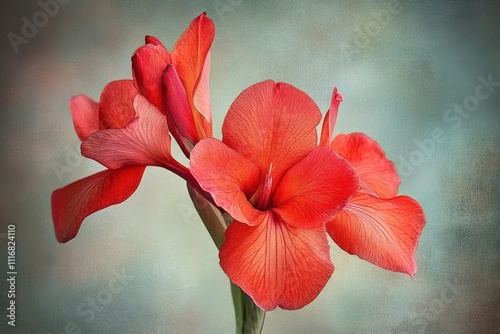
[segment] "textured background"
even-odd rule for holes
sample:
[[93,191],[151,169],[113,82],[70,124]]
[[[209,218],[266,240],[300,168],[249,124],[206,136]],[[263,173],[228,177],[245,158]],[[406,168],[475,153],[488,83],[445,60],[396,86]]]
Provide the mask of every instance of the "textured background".
[[[325,112],[334,84],[344,95],[336,132],[362,131],[379,141],[404,176],[401,192],[417,199],[424,207],[428,221],[417,252],[418,270],[415,281],[404,275],[385,271],[345,253],[332,243],[331,252],[336,271],[315,302],[295,312],[277,310],[267,314],[264,333],[500,333],[500,273],[499,176],[500,148],[499,133],[500,86],[496,88],[465,117],[448,110],[460,104],[473,102],[479,76],[500,82],[500,2],[468,1],[400,1],[399,11],[381,24],[374,18],[393,1],[340,1],[304,2],[232,0],[202,1],[69,1],[15,52],[6,34],[22,34],[23,17],[30,21],[42,9],[36,1],[8,1],[2,1],[1,19],[0,150],[0,264],[0,333],[71,333],[75,327],[85,333],[233,333],[234,323],[228,280],[219,267],[217,252],[203,226],[191,208],[184,182],[160,168],[148,168],[137,192],[126,203],[89,216],[77,238],[66,245],[56,243],[50,216],[50,195],[53,190],[102,169],[96,162],[76,157],[80,142],[74,133],[67,104],[71,96],[82,92],[97,100],[104,85],[111,80],[131,77],[130,57],[147,33],[159,37],[169,49],[191,20],[205,10],[215,22],[217,31],[212,50],[211,86],[215,133],[219,137],[224,114],[238,93],[253,83],[269,78],[290,83],[308,93]],[[17,330],[6,325],[6,233],[9,222],[17,225]],[[123,291],[108,296],[108,286],[117,271],[130,276]],[[436,128],[445,134],[443,141],[429,143]],[[89,303],[100,296],[95,312],[89,312]],[[424,141],[428,146],[425,153],[417,146]],[[65,173],[57,173],[55,167],[65,166]]]

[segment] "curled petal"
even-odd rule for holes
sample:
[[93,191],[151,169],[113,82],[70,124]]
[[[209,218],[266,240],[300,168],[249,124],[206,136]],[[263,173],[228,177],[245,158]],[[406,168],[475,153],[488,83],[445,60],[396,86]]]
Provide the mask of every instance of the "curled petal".
[[155,38],[154,40],[161,44],[149,43],[137,49],[132,57],[132,66],[134,83],[140,93],[144,96],[161,111],[163,111],[163,89],[162,76],[166,67],[171,61],[170,56],[163,45]]
[[95,212],[110,206],[121,203],[128,198],[134,193],[138,186],[142,177],[145,167],[137,166],[133,166],[115,170],[106,170],[75,182],[63,188],[55,190],[52,194],[51,202],[52,208],[52,216],[57,240],[62,243],[66,243],[76,236],[84,219],[88,216]]
[[111,129],[99,131],[92,134],[82,143],[81,147],[82,155],[94,159],[110,169],[116,169],[130,165],[143,165],[160,166],[168,168],[172,164],[173,159],[170,153],[170,138],[165,116],[154,106],[141,95],[137,95],[134,104],[137,115],[126,127],[119,129]]
[[416,271],[415,253],[419,237],[425,224],[425,217],[421,206],[414,200],[406,196],[400,196],[390,199],[381,199],[366,193],[358,192],[335,218],[327,224],[327,231],[335,242],[344,250],[349,253],[357,256],[382,268],[393,271],[406,273],[413,277]]
[[250,226],[237,222],[230,224],[225,234],[226,240],[219,253],[221,267],[231,280],[250,296],[259,307],[266,311],[270,311],[278,307],[285,309],[298,309],[306,305],[315,299],[333,273],[334,267],[330,260],[329,247],[324,228],[306,229],[298,229],[280,221],[272,212],[268,212],[265,220],[257,226]]
[[[321,114],[318,107],[308,95],[287,83],[279,83],[269,80],[254,85],[246,89],[238,96],[229,109],[222,128],[223,136],[223,142],[259,165],[263,177],[268,174],[273,178],[273,188],[277,185],[284,173],[310,153],[316,145],[317,139],[316,127],[321,119]],[[273,169],[268,173],[271,165]]]
[[101,94],[99,105],[99,117],[101,125],[101,129],[117,129],[125,126],[135,117],[135,113],[133,105],[134,99],[138,92],[134,85],[132,80],[119,80],[108,83],[104,88]]
[[346,135],[342,134],[335,137],[331,147],[339,154],[350,162],[354,167],[360,179],[362,190],[369,193],[373,193],[382,198],[391,198],[397,195],[400,180],[393,162],[387,159],[383,150],[377,142],[366,135],[362,133],[353,133]]
[[323,124],[322,129],[320,141],[320,145],[325,146],[330,146],[333,139],[333,133],[338,113],[339,104],[343,101],[343,97],[338,91],[336,86],[333,91],[330,106],[330,108],[326,114]]
[[82,141],[86,139],[90,134],[100,129],[99,112],[99,104],[88,97],[82,94],[72,98],[70,101],[69,106],[71,113],[75,130],[78,136]]
[[200,141],[191,152],[190,169],[192,174],[203,189],[211,194],[216,204],[224,209],[235,219],[250,225],[258,224],[263,218],[265,214],[253,208],[248,199],[258,188],[259,174],[259,167],[234,150],[228,147],[218,140],[211,138]]
[[318,146],[306,158],[288,170],[281,180],[272,199],[272,210],[278,214],[286,223],[294,226],[304,228],[321,227],[334,217],[343,207],[350,197],[357,192],[359,187],[358,178],[351,164],[328,147]]
[[184,145],[181,137],[187,139],[193,147],[199,140],[198,135],[194,121],[193,114],[186,92],[173,65],[167,65],[164,74],[163,72],[164,95],[164,104],[167,116],[170,121],[169,127],[177,141],[180,145]]

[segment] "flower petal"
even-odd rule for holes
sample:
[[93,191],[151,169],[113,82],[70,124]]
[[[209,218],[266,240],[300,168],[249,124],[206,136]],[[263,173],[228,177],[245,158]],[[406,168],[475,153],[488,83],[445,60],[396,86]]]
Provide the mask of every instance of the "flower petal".
[[93,213],[109,206],[121,203],[128,198],[134,193],[138,186],[142,177],[145,167],[137,166],[133,166],[115,170],[106,170],[75,182],[63,188],[55,190],[52,194],[51,202],[52,208],[52,216],[57,240],[62,243],[66,243],[76,236],[84,219]]
[[196,108],[201,114],[203,116],[202,121],[202,128],[203,128],[205,137],[212,137],[212,115],[211,100],[209,86],[210,64],[210,51],[206,57],[201,76],[193,98],[193,102]]
[[82,141],[86,139],[90,134],[100,129],[99,114],[99,104],[88,97],[82,94],[73,97],[70,101],[69,106],[71,113],[75,130],[78,136]]
[[101,129],[117,129],[125,126],[134,118],[135,114],[133,106],[134,99],[138,92],[134,86],[132,80],[119,80],[108,83],[104,88],[101,94],[99,105],[99,117],[101,124]]
[[342,134],[335,137],[331,147],[339,154],[350,162],[354,167],[359,176],[362,189],[369,193],[374,193],[382,198],[391,198],[397,195],[400,180],[393,162],[387,159],[383,150],[377,142],[366,135],[362,133],[353,133],[346,135]]
[[333,139],[333,133],[337,118],[339,105],[343,100],[342,95],[338,91],[336,87],[334,87],[330,104],[330,108],[326,114],[323,122],[320,143],[320,145],[330,146]]
[[416,263],[414,255],[418,243],[418,239],[425,224],[425,217],[421,206],[414,200],[406,196],[400,196],[390,199],[383,199],[364,193],[360,192],[351,199],[342,212],[327,224],[327,231],[335,242],[343,249],[350,254],[357,255],[361,258],[385,269],[406,273],[412,277],[416,272]]
[[221,267],[231,280],[252,298],[259,307],[266,311],[270,311],[278,307],[285,309],[298,309],[306,305],[315,299],[333,273],[334,267],[330,260],[329,247],[324,228],[308,229],[301,229],[289,226],[281,221],[270,211],[263,222],[256,226],[250,226],[237,222],[231,223],[225,233],[226,241],[220,250],[219,256]]
[[[279,83],[269,80],[254,85],[246,89],[238,96],[229,109],[222,128],[224,143],[242,154],[259,165],[263,178],[268,175],[273,178],[273,188],[277,185],[284,172],[301,160],[316,146],[317,139],[316,126],[320,123],[321,113],[318,107],[308,95],[287,83]],[[272,169],[269,174],[271,163]]]
[[183,146],[184,144],[180,137],[188,139],[193,147],[198,142],[199,138],[194,121],[193,114],[186,92],[173,65],[168,64],[163,74],[164,94],[164,104],[167,117],[170,120],[169,127],[178,143]]
[[288,224],[298,227],[306,228],[319,227],[323,226],[338,213],[349,199],[358,191],[359,185],[358,177],[351,164],[328,147],[318,146],[303,160],[294,166],[284,175],[273,196],[271,206],[276,213]]
[[190,25],[180,37],[176,43],[171,54],[172,62],[177,70],[180,78],[186,90],[188,97],[192,100],[200,79],[204,67],[205,61],[215,36],[215,26],[213,21],[205,15],[207,13],[203,13],[192,21]]
[[172,163],[173,159],[170,152],[170,139],[165,115],[164,115],[142,95],[138,94],[134,102],[134,107],[137,112],[137,116],[125,128],[103,130],[96,132],[91,135],[82,143],[81,148],[82,155],[95,160],[107,167],[111,169],[115,169],[130,165],[146,165],[167,167]]
[[[209,68],[204,67],[210,65],[209,58],[209,51],[215,36],[215,26],[213,21],[205,15],[207,13],[203,13],[192,21],[190,25],[180,37],[174,46],[172,53],[172,62],[176,69],[180,79],[185,89],[191,108],[193,111],[194,120],[200,138],[211,136],[211,131],[206,131],[208,124],[211,124],[211,111],[208,84]],[[200,92],[198,88],[201,82]]]
[[264,213],[257,210],[251,205],[248,199],[256,190],[259,184],[259,167],[247,159],[237,152],[228,147],[218,140],[212,138],[208,138],[200,141],[194,148],[191,153],[190,160],[190,169],[192,174],[203,189],[211,194],[216,204],[224,209],[235,219],[250,225],[258,224],[264,218]]
[[160,110],[163,112],[163,89],[162,76],[167,64],[171,63],[170,55],[158,39],[151,37],[145,40],[153,43],[149,43],[137,49],[132,57],[132,66],[134,83],[140,93],[144,96]]

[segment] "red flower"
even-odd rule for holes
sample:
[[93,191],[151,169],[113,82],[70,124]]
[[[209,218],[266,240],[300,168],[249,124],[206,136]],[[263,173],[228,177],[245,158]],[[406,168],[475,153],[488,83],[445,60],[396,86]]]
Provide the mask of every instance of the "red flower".
[[94,159],[109,168],[109,169],[80,180],[53,192],[52,197],[52,214],[57,241],[64,243],[75,237],[83,221],[87,216],[108,206],[120,203],[129,198],[138,186],[147,165],[161,166],[169,169],[183,176],[190,172],[171,157],[170,150],[170,138],[165,116],[154,106],[138,93],[131,80],[123,80],[110,83],[103,89],[99,104],[82,94],[70,100],[70,107],[75,129],[79,137],[83,141],[81,147],[83,155]]
[[421,206],[412,198],[405,196],[397,196],[400,179],[393,163],[387,159],[383,150],[374,140],[362,133],[354,133],[346,135],[339,135],[333,138],[332,134],[342,96],[334,89],[330,110],[325,117],[320,144],[329,146],[353,165],[359,177],[360,183],[360,190],[346,205],[341,212],[332,221],[327,224],[327,231],[335,242],[346,251],[385,269],[406,273],[413,277],[416,271],[415,253],[419,237],[425,224],[425,217]]
[[155,37],[147,36],[145,45],[136,50],[132,58],[132,63],[134,82],[140,93],[145,97],[167,116],[168,125],[172,134],[187,157],[193,146],[201,139],[212,136],[211,105],[209,91],[209,81],[210,59],[209,51],[215,35],[215,27],[213,21],[203,13],[192,21],[189,27],[182,35],[174,46],[172,53],[169,53],[162,43]]
[[312,301],[322,289],[335,269],[330,260],[325,224],[341,210],[347,201],[359,188],[358,179],[351,165],[328,147],[318,147],[316,128],[321,118],[321,112],[309,96],[288,84],[266,81],[250,87],[241,93],[233,103],[224,121],[222,142],[216,139],[206,139],[199,142],[191,153],[191,171],[203,189],[212,194],[215,203],[228,212],[235,220],[226,230],[226,240],[220,251],[220,265],[233,282],[242,288],[263,310],[272,310],[278,306],[285,309],[297,309]]

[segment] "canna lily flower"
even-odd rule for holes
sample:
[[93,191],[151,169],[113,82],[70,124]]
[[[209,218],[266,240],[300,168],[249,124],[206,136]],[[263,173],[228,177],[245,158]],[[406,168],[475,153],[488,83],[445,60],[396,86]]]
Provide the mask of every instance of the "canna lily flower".
[[254,85],[243,91],[232,104],[224,121],[222,142],[212,138],[201,140],[191,152],[190,169],[202,188],[211,194],[215,203],[230,214],[234,219],[225,232],[225,242],[219,251],[220,265],[230,279],[251,297],[260,308],[267,311],[280,307],[286,309],[299,309],[314,300],[333,273],[334,267],[331,261],[325,225],[342,210],[345,204],[359,189],[358,178],[351,164],[327,146],[317,146],[316,128],[321,118],[321,111],[308,95],[288,84],[266,81]]
[[163,44],[155,37],[147,36],[145,40],[146,44],[135,51],[132,57],[132,65],[134,82],[139,92],[167,116],[168,126],[173,136],[187,157],[193,146],[202,139],[212,136],[212,114],[209,87],[210,55],[209,51],[215,35],[215,27],[213,21],[203,13],[192,21],[189,27],[181,36],[174,46],[173,50],[170,54]]
[[333,138],[332,134],[337,116],[339,104],[343,98],[334,88],[330,109],[325,117],[320,144],[333,148],[340,155],[349,161],[357,172],[360,182],[360,191],[348,201],[341,212],[331,221],[326,226],[329,234],[339,247],[346,251],[387,270],[406,273],[413,277],[416,272],[415,252],[417,247],[419,237],[425,224],[425,216],[421,207],[416,201],[407,196],[397,196],[400,179],[393,163],[387,159],[383,150],[378,143],[363,133],[341,134]]
[[108,169],[75,182],[53,192],[51,200],[52,204],[52,214],[57,240],[63,244],[76,236],[84,219],[92,213],[124,201],[134,193],[140,182],[146,166],[160,166],[168,169],[187,179],[191,178],[188,169],[173,159],[170,153],[170,138],[165,116],[153,105],[137,92],[132,80],[113,81],[104,87],[99,103],[82,94],[71,99],[70,107],[75,129],[79,138],[83,141],[81,146],[82,154],[103,164]]

